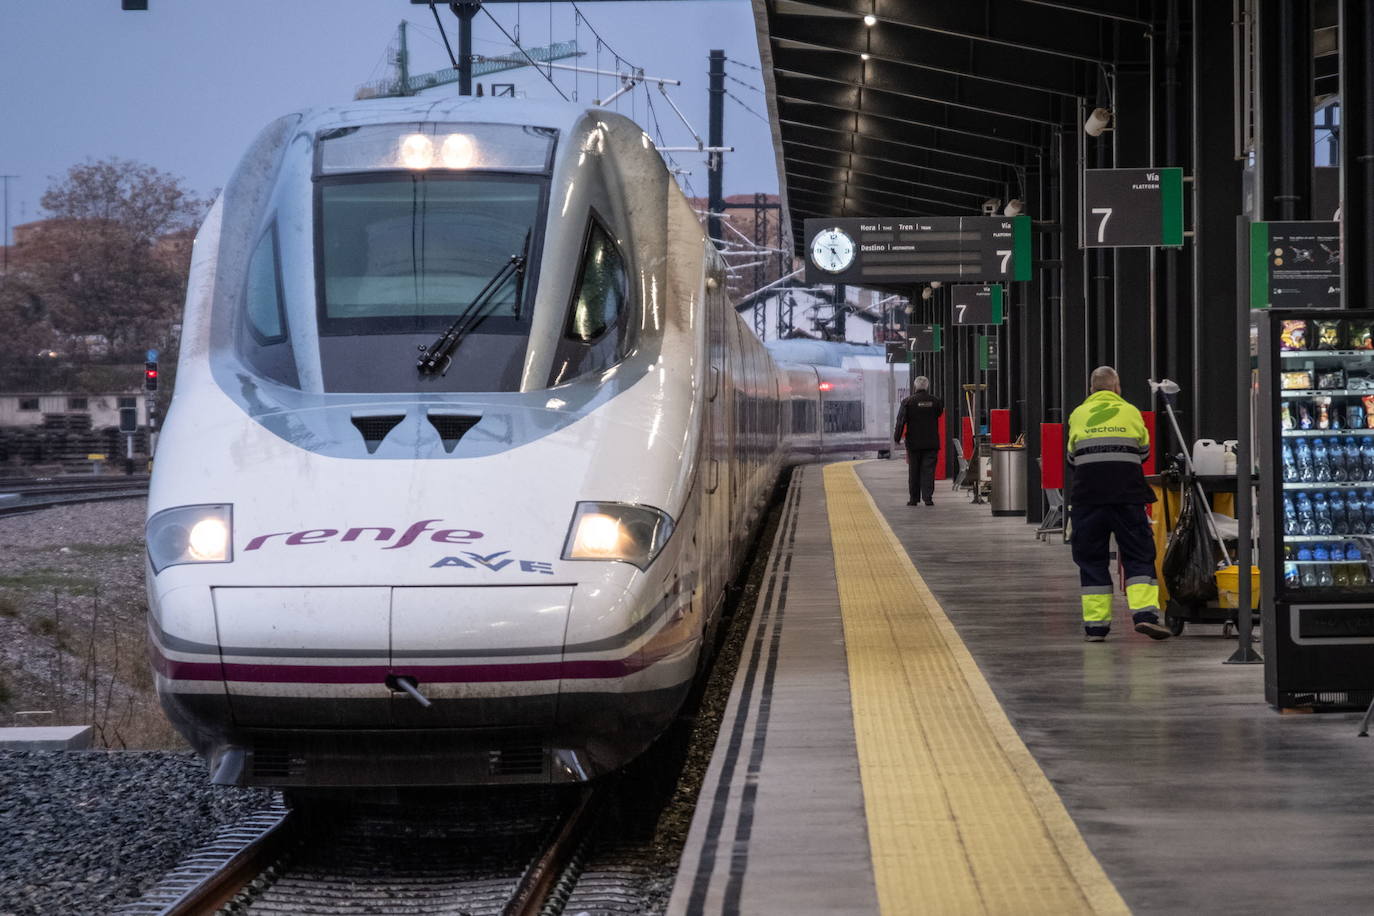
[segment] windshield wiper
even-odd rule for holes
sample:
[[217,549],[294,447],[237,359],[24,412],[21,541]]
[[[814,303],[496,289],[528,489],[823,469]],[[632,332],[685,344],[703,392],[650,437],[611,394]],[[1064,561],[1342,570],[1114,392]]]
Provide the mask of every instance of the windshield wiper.
[[494,311],[497,293],[513,276],[523,281],[526,259],[524,254],[511,256],[469,304],[432,344],[419,346],[421,354],[417,361],[417,368],[422,375],[445,374],[451,364],[451,354],[465,336],[477,327]]

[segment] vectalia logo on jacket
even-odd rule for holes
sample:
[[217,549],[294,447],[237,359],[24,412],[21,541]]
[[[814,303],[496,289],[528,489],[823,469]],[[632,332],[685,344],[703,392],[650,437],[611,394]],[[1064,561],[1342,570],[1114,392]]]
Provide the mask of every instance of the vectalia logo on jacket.
[[1096,427],[1116,417],[1120,412],[1120,407],[1109,404],[1096,405],[1085,421],[1085,426],[1089,428]]

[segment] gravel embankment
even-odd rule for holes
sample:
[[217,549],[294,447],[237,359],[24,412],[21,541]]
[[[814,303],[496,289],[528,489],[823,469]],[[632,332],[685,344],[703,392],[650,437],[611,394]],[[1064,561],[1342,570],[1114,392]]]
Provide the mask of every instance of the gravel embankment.
[[137,749],[181,749],[185,746],[167,724],[154,697],[147,659],[143,532],[145,502],[142,498],[57,507],[24,515],[0,518],[0,725],[88,724],[94,726],[96,746]]
[[141,895],[184,855],[209,839],[217,827],[239,819],[269,803],[272,794],[262,790],[210,787],[203,764],[190,752],[0,752],[0,913],[4,916],[104,913]]

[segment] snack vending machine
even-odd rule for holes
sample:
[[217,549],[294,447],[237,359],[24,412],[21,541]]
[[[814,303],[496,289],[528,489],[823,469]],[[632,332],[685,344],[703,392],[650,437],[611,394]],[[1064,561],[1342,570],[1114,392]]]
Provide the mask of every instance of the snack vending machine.
[[1259,357],[1256,460],[1259,468],[1261,605],[1267,700],[1278,708],[1365,706],[1374,692],[1374,445],[1374,311],[1257,310]]

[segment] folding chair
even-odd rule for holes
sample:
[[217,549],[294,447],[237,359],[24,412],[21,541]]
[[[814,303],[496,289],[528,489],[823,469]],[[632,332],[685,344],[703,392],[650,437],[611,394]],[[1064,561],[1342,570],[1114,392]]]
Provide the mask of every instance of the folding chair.
[[953,477],[953,484],[952,489],[956,491],[961,487],[965,485],[969,467],[969,463],[964,454],[961,441],[957,438],[952,440],[954,454],[957,461],[957,470]]
[[[1048,505],[1048,509],[1041,523],[1036,532],[1037,539],[1044,539],[1047,543],[1050,533],[1064,533],[1065,507],[1061,488],[1043,488]],[[1042,459],[1036,458],[1037,464],[1042,467]]]

